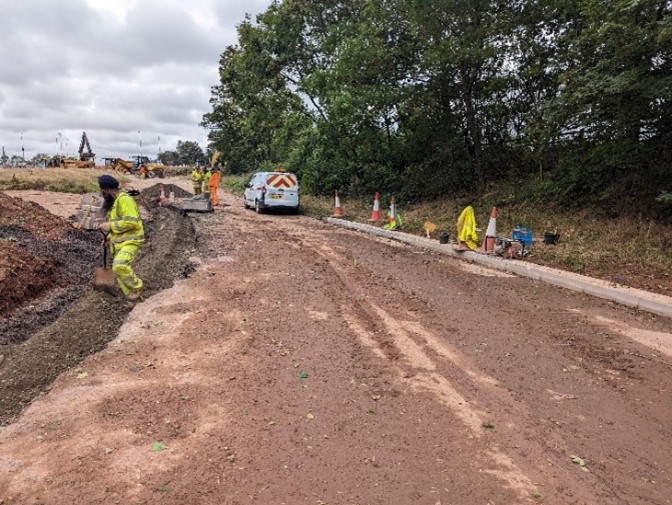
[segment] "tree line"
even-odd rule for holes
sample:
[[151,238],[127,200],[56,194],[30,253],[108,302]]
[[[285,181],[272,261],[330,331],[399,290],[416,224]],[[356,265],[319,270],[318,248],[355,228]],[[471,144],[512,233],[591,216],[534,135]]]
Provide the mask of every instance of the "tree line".
[[221,151],[235,173],[280,165],[299,174],[305,191],[327,194],[336,189],[357,194],[392,193],[412,201],[491,187],[503,181],[534,181],[535,189],[559,202],[644,208],[672,190],[672,0],[276,0],[253,21],[248,17],[237,27],[237,44],[226,47],[219,61],[219,83],[212,88],[211,110],[202,117],[212,148]]

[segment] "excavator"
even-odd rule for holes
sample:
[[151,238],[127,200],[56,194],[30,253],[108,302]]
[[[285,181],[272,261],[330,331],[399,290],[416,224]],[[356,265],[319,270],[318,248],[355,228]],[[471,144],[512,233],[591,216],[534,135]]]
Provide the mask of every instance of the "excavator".
[[82,136],[79,149],[80,161],[85,162],[91,162],[93,167],[95,164],[95,153],[92,152],[91,147],[85,130],[82,134]]
[[84,131],[82,134],[79,150],[79,160],[73,158],[59,157],[54,157],[54,165],[63,168],[91,168],[95,167],[95,153],[92,152],[86,132]]

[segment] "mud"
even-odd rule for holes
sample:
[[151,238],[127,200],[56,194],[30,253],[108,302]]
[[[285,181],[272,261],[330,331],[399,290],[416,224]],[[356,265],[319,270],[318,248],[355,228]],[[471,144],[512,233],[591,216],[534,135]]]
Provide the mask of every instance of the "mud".
[[[524,278],[476,267],[435,253],[333,227],[305,216],[261,215],[243,209],[239,197],[223,195],[224,206],[211,213],[189,214],[181,237],[173,239],[174,255],[184,254],[170,270],[177,281],[128,312],[100,293],[88,293],[54,324],[29,339],[67,360],[86,346],[71,347],[65,335],[74,330],[88,348],[104,347],[57,376],[48,394],[40,396],[0,432],[0,504],[174,504],[465,505],[481,504],[668,505],[672,502],[672,455],[669,450],[672,382],[669,320]],[[175,210],[155,209],[147,218],[157,256],[165,253],[176,218]],[[118,317],[125,320],[113,341],[91,338],[119,325]],[[146,278],[158,274],[167,258],[147,264]],[[51,355],[34,343],[47,362]],[[64,351],[49,340],[58,336]],[[90,317],[97,306],[110,308]]]

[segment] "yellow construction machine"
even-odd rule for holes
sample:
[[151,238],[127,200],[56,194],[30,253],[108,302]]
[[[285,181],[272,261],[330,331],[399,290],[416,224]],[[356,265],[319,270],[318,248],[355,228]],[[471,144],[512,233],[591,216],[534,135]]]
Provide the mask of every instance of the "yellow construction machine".
[[167,167],[161,163],[152,162],[147,156],[134,156],[135,161],[134,166],[134,175],[143,178],[152,178],[156,177],[163,178],[165,175],[165,170]]
[[47,167],[68,168],[95,168],[95,153],[92,152],[86,132],[83,132],[79,149],[79,159],[59,155],[52,158],[47,162]]
[[86,163],[90,163],[90,167],[95,166],[95,153],[92,152],[91,147],[85,130],[82,134],[79,150],[79,161]]

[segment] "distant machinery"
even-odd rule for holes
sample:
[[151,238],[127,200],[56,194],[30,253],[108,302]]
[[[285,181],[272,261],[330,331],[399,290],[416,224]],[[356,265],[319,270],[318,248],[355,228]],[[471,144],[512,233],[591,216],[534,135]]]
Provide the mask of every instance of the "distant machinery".
[[85,130],[82,134],[79,150],[79,157],[80,161],[88,162],[89,161],[91,162],[91,166],[95,165],[95,153],[93,153]]

